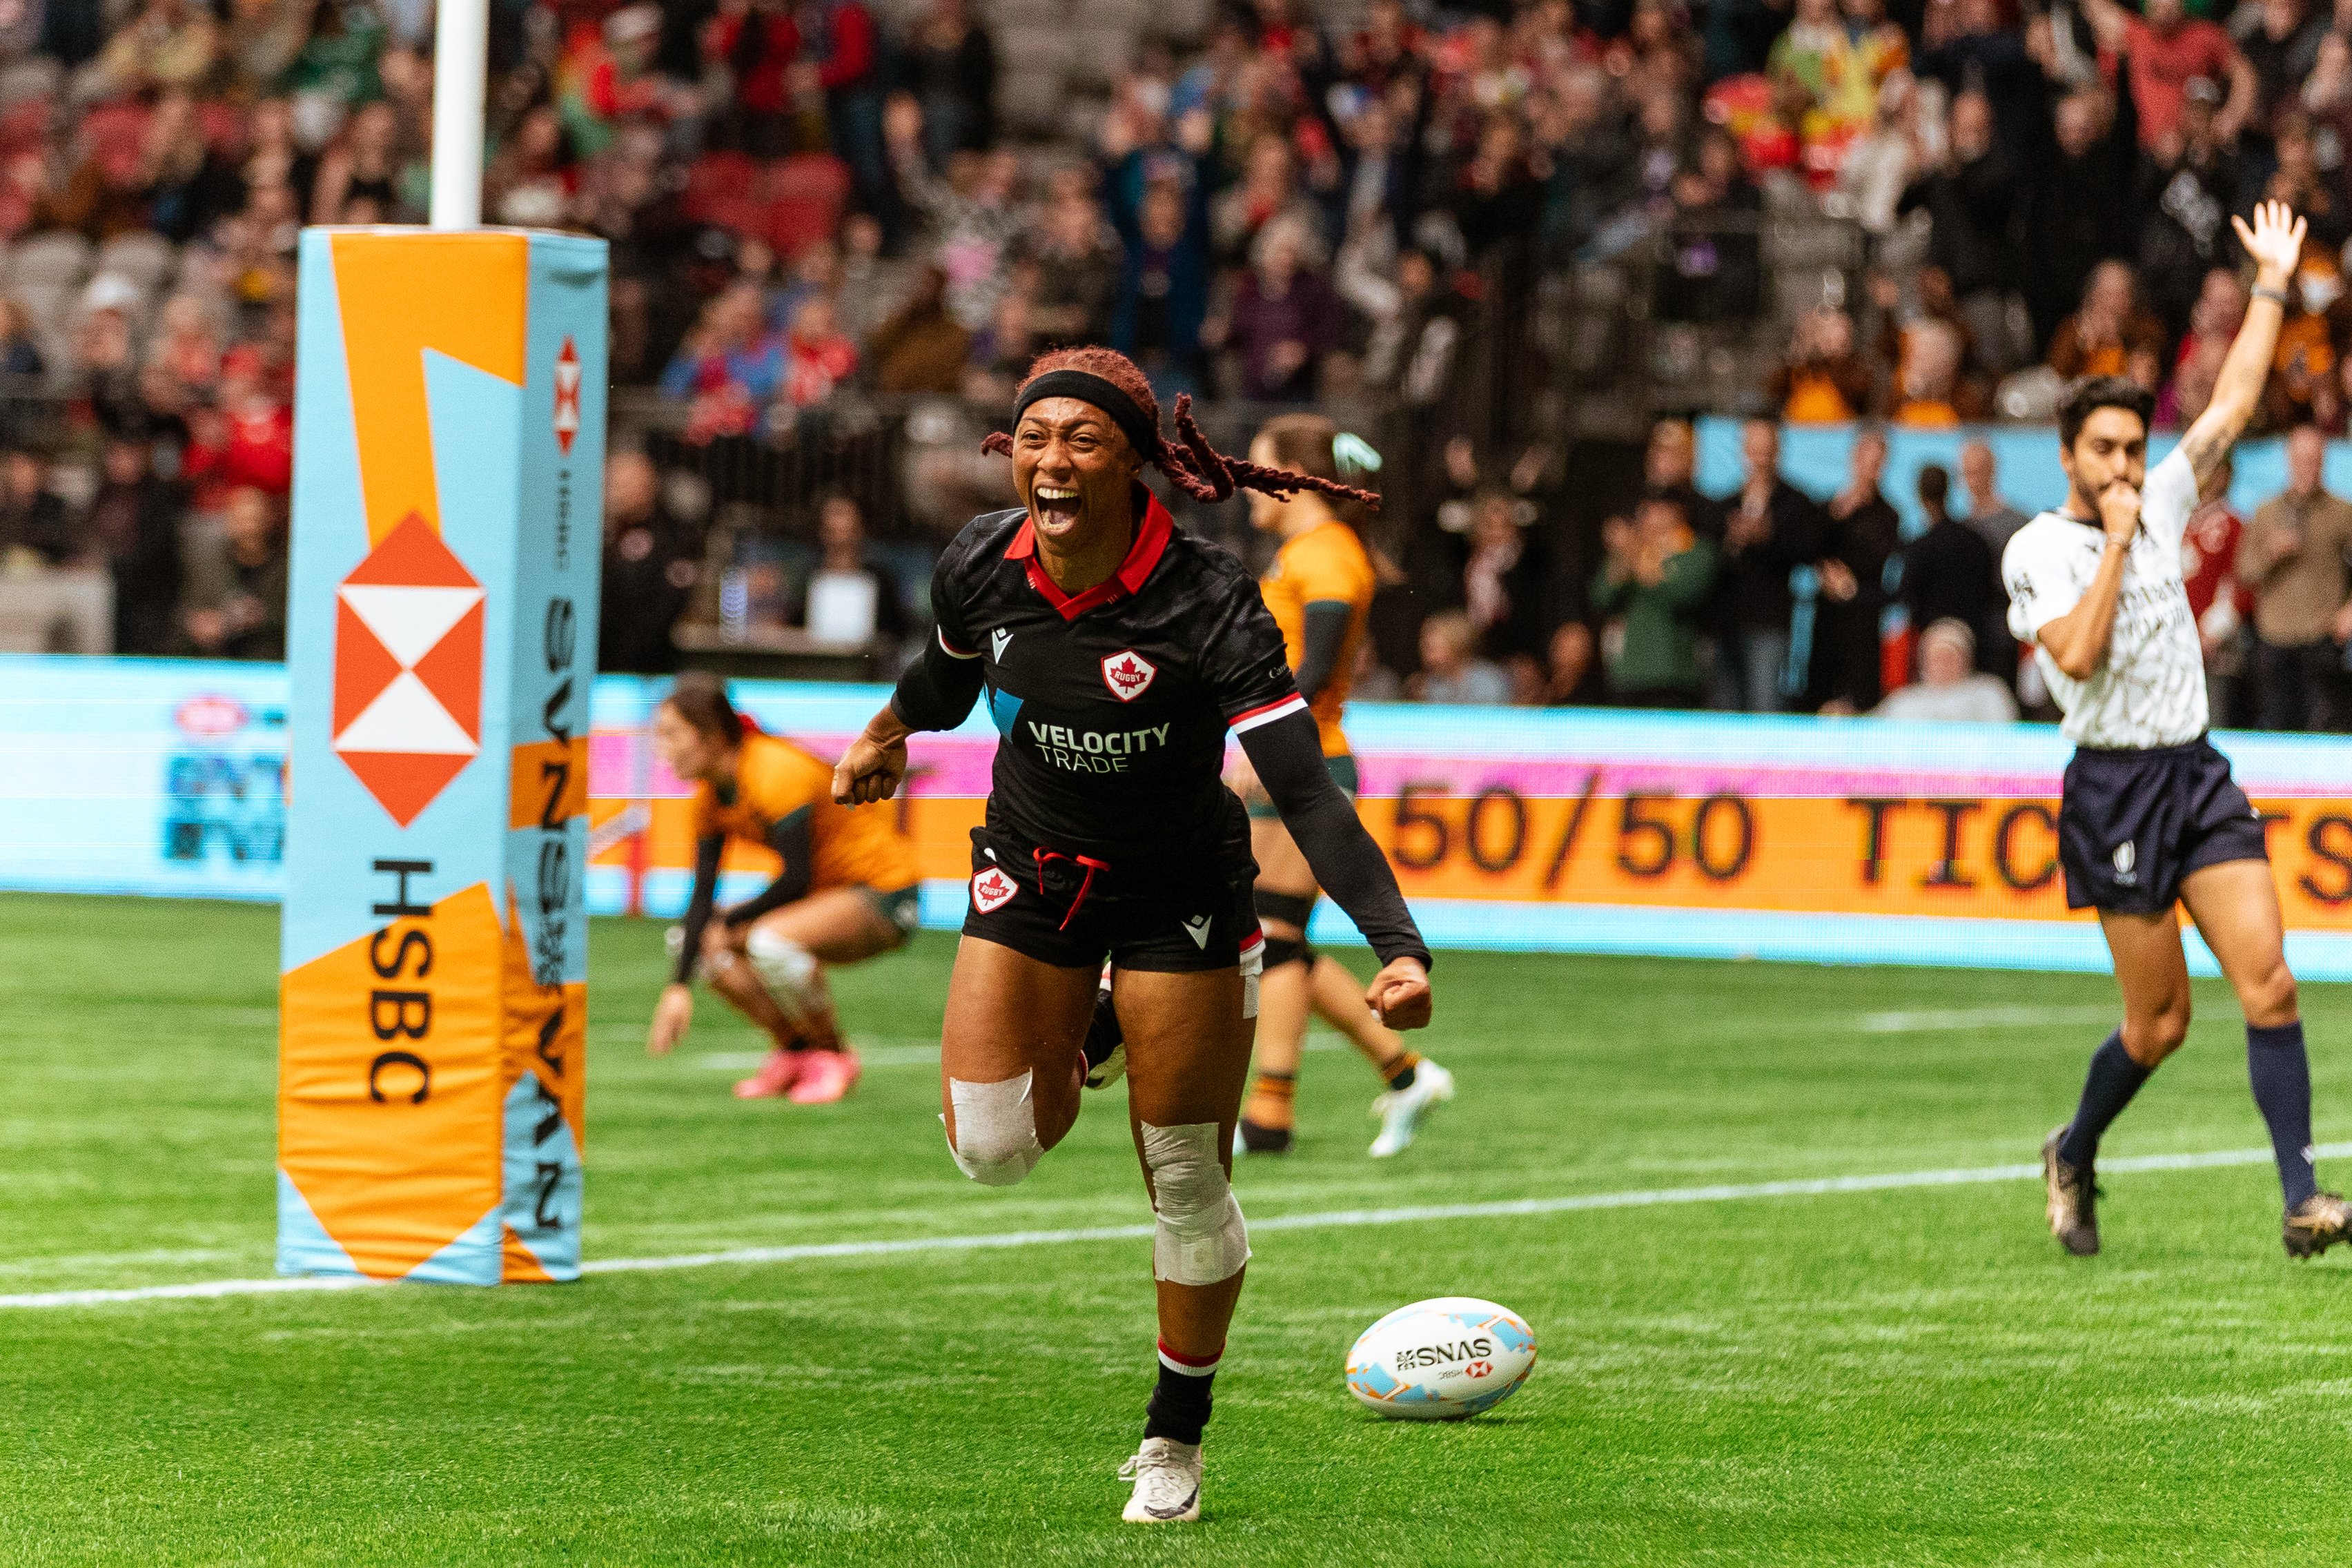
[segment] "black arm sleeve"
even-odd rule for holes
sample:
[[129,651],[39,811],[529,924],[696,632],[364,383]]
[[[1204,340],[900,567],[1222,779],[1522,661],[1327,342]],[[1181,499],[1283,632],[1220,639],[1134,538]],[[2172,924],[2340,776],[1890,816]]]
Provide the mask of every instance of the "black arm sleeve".
[[683,938],[673,976],[675,984],[689,984],[698,957],[703,932],[711,914],[724,839],[722,835],[709,835],[698,839],[692,890],[683,923]]
[[1431,959],[1384,856],[1357,817],[1354,808],[1331,778],[1321,750],[1318,729],[1311,716],[1302,710],[1245,731],[1240,737],[1243,749],[1319,883],[1356,924],[1383,964],[1403,955],[1417,958],[1426,966]]
[[900,721],[914,731],[943,731],[955,729],[970,712],[982,688],[984,675],[979,657],[950,655],[938,636],[932,637],[921,656],[903,672],[889,704]]
[[1305,605],[1302,657],[1295,677],[1300,695],[1312,702],[1335,674],[1339,652],[1354,611],[1352,605],[1342,600],[1313,601]]
[[803,805],[773,824],[766,839],[783,862],[781,870],[769,887],[751,899],[723,912],[720,918],[730,928],[738,927],[766,913],[807,896],[812,875],[814,806]]

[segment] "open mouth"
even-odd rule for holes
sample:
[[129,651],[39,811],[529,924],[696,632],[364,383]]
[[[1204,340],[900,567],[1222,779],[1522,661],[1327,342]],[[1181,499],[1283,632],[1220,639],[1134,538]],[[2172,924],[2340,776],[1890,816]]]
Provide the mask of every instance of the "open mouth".
[[1058,527],[1066,527],[1076,521],[1080,509],[1079,493],[1075,489],[1038,484],[1032,490],[1033,507],[1039,521]]

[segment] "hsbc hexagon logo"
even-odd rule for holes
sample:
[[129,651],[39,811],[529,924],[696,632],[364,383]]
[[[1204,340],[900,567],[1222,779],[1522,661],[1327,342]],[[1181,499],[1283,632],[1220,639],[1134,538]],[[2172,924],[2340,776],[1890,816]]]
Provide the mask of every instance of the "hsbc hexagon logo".
[[975,908],[982,914],[992,913],[1011,900],[1017,891],[1017,886],[1001,868],[991,866],[972,878],[971,895]]
[[1121,701],[1132,701],[1147,689],[1156,678],[1156,667],[1132,650],[1125,650],[1104,658],[1101,666],[1104,681],[1110,692]]
[[413,511],[353,569],[338,589],[333,671],[332,747],[372,795],[401,826],[408,826],[479,751],[484,629],[482,589],[434,529]]
[[562,454],[568,458],[581,425],[581,399],[582,368],[573,339],[567,335],[555,362],[554,374],[553,430]]

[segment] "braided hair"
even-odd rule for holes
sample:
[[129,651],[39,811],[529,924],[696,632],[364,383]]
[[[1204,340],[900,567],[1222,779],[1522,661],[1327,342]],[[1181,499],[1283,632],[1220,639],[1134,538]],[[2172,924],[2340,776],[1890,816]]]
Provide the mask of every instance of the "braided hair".
[[[1050,352],[1033,361],[1023,385],[1054,371],[1079,371],[1103,379],[1125,393],[1152,424],[1155,447],[1139,455],[1194,500],[1209,504],[1228,500],[1238,488],[1285,498],[1310,489],[1377,510],[1380,496],[1328,478],[1263,466],[1216,452],[1192,416],[1190,394],[1179,394],[1172,416],[1180,442],[1171,442],[1158,433],[1159,408],[1146,376],[1127,356],[1108,348],[1084,347]],[[994,432],[982,442],[982,451],[1010,458],[1013,447],[1010,433]]]

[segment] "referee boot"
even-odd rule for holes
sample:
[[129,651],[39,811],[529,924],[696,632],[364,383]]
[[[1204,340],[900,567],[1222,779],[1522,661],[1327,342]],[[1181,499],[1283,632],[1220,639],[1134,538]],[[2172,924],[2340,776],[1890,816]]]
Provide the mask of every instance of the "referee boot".
[[2069,1128],[2063,1124],[2047,1135],[2042,1148],[2050,1229],[2069,1253],[2080,1257],[2096,1256],[2101,1248],[2095,1214],[2096,1189],[2093,1166],[2076,1167],[2066,1163],[2059,1154],[2060,1142]]
[[2284,1247],[2290,1257],[2305,1259],[2318,1256],[2333,1245],[2352,1239],[2352,1204],[2337,1194],[2319,1191],[2285,1212],[2283,1228]]

